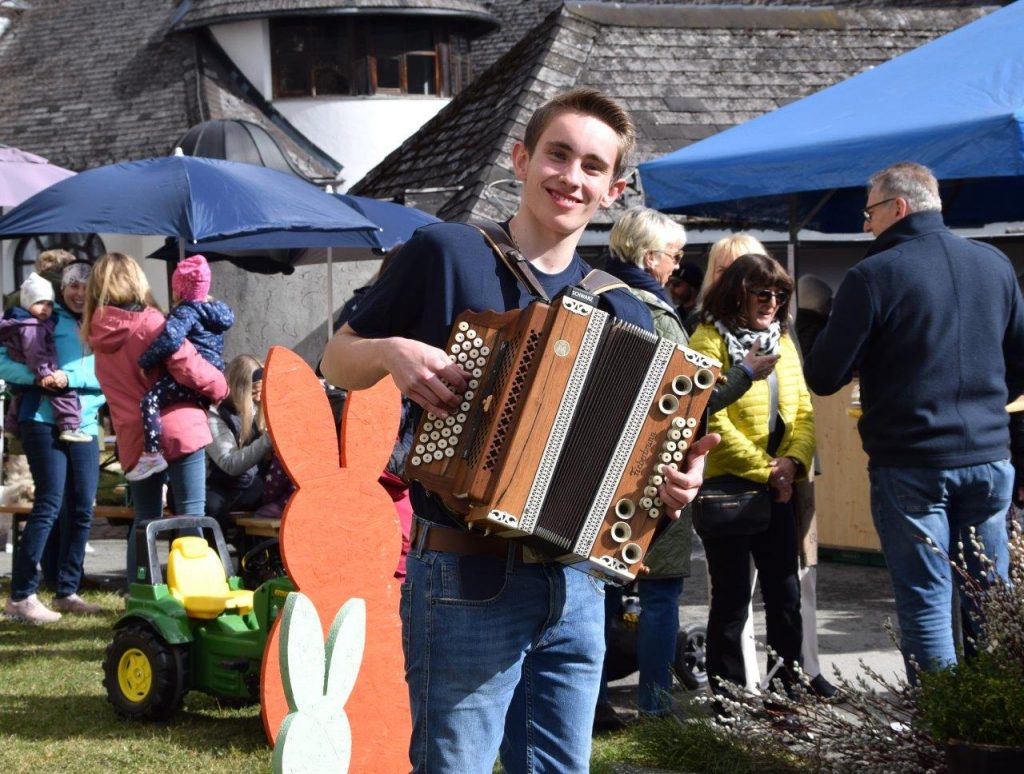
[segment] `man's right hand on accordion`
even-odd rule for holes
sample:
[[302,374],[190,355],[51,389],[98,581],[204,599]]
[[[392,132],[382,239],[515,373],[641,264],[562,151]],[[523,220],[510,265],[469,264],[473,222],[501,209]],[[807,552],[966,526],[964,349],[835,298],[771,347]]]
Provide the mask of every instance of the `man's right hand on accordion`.
[[709,433],[692,444],[685,457],[682,469],[664,468],[662,474],[665,480],[659,491],[668,516],[673,519],[679,519],[682,508],[694,500],[702,484],[706,458],[709,451],[719,444],[721,437],[718,433]]

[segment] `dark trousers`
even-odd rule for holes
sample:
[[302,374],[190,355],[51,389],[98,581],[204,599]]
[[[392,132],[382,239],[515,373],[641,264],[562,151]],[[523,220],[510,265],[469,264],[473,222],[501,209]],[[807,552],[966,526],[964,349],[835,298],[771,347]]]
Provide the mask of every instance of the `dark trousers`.
[[208,480],[206,490],[205,515],[212,518],[216,519],[223,529],[234,526],[228,521],[228,513],[233,510],[254,510],[262,504],[264,485],[263,477],[257,475],[248,487],[226,486]]
[[140,410],[142,419],[144,450],[146,454],[156,454],[160,452],[161,410],[173,404],[190,402],[206,404],[203,397],[198,392],[178,384],[169,374],[159,378],[141,400]]
[[[791,504],[773,503],[771,520],[767,530],[757,534],[703,540],[711,582],[711,601],[707,632],[707,667],[713,690],[721,680],[742,686],[746,683],[741,645],[741,636],[751,598],[749,559],[752,555],[757,570],[766,613],[767,643],[785,665],[775,674],[785,684],[795,679],[786,667],[801,661],[802,629],[795,520]],[[770,660],[769,671],[775,663]]]

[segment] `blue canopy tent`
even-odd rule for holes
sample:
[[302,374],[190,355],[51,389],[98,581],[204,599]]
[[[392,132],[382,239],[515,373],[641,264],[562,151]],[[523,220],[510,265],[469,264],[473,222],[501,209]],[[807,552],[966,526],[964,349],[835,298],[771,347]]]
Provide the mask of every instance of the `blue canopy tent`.
[[867,177],[891,163],[909,160],[930,166],[942,183],[946,224],[959,228],[1024,219],[1024,0],[1001,9],[910,52],[799,101],[640,166],[640,173],[648,206],[665,211],[761,225],[788,227],[791,237],[807,226],[822,232],[860,232]]

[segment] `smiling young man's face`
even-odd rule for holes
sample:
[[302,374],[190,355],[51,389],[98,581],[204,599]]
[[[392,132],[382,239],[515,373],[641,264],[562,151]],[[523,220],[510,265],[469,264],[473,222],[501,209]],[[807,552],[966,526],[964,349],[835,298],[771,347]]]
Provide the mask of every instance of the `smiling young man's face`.
[[598,118],[574,112],[563,112],[552,119],[541,135],[532,154],[519,142],[513,150],[513,162],[516,176],[523,184],[520,215],[526,215],[540,228],[562,236],[582,231],[599,207],[609,207],[624,190],[625,181],[614,177],[620,145],[619,138],[612,128]]

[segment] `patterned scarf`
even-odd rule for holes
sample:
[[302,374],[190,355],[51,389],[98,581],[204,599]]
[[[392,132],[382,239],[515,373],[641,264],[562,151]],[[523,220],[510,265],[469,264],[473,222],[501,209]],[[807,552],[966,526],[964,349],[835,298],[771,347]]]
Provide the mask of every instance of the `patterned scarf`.
[[731,331],[718,320],[714,320],[714,326],[726,343],[733,364],[741,362],[755,342],[760,341],[759,355],[769,355],[778,354],[780,349],[781,332],[780,323],[774,319],[767,330],[752,330],[741,327]]

